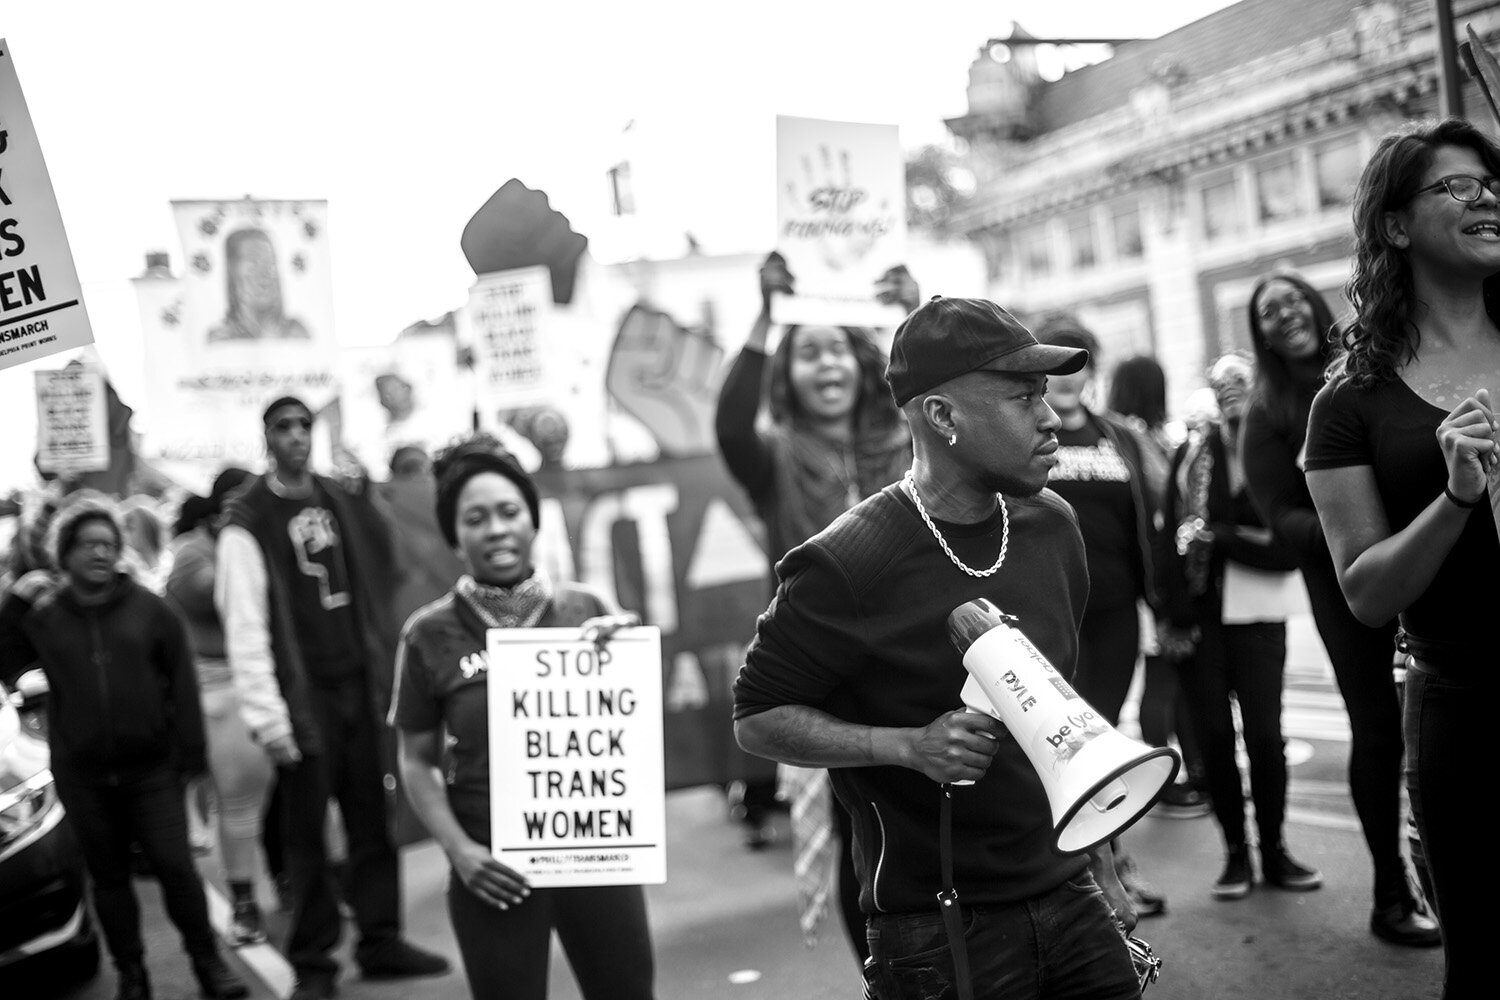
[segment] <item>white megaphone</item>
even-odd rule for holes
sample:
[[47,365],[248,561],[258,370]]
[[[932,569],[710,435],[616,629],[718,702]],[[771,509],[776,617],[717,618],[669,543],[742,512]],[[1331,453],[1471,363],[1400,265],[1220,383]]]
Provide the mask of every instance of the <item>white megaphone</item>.
[[1149,810],[1176,776],[1182,760],[1174,749],[1153,747],[1124,736],[1088,705],[1029,639],[991,601],[980,599],[964,603],[948,616],[949,632],[970,675],[961,693],[966,708],[998,718],[1024,750],[1042,782],[1052,810],[1054,847],[1064,855],[1084,852],[1119,835]]

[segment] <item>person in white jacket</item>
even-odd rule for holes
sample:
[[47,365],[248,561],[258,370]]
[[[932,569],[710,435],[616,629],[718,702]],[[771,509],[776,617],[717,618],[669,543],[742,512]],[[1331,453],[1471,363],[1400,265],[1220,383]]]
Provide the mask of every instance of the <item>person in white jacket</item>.
[[225,628],[226,650],[247,727],[278,768],[284,850],[293,913],[285,951],[298,980],[290,1000],[320,1000],[334,994],[339,965],[333,955],[343,930],[324,834],[330,796],[337,796],[349,842],[348,900],[360,933],[353,957],[367,979],[446,974],[448,962],[402,938],[398,856],[388,829],[381,722],[389,702],[393,664],[386,582],[391,572],[387,527],[365,490],[349,490],[308,469],[313,413],[299,398],[285,397],[272,401],[263,415],[272,468],[230,499],[218,541],[215,601]]

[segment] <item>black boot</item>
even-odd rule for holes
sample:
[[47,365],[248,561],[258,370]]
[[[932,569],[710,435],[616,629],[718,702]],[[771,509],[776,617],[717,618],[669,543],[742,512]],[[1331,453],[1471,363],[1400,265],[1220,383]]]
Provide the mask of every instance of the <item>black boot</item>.
[[249,990],[244,981],[233,971],[217,951],[192,957],[192,967],[200,986],[202,996],[211,1000],[238,1000],[249,995]]
[[138,962],[120,965],[118,969],[118,980],[116,1000],[151,1000],[152,996],[148,977],[144,965]]

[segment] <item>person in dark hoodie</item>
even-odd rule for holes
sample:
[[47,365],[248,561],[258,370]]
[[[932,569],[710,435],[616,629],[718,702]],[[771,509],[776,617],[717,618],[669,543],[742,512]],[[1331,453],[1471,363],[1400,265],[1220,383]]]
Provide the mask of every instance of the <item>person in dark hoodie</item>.
[[389,605],[390,546],[388,530],[363,483],[341,484],[313,473],[309,466],[313,414],[302,400],[284,396],[271,402],[262,415],[272,468],[230,497],[218,539],[215,602],[224,626],[226,651],[246,726],[277,767],[284,854],[293,913],[285,951],[297,977],[292,1000],[321,1000],[334,994],[339,965],[334,952],[343,931],[337,892],[324,838],[330,798],[336,795],[349,841],[348,897],[360,933],[353,957],[367,979],[446,974],[448,962],[402,937],[399,858],[389,829],[382,721],[390,701],[395,640]]
[[[205,771],[205,737],[195,672],[184,628],[164,601],[118,570],[124,534],[114,505],[100,496],[83,496],[65,505],[52,520],[47,547],[62,575],[62,585],[45,594],[19,618],[0,611],[0,675],[9,678],[37,662],[47,677],[50,763],[58,792],[81,846],[92,880],[94,908],[118,971],[118,1000],[149,1000],[151,993],[145,963],[138,904],[132,887],[131,844],[139,843],[161,886],[167,912],[180,934],[204,996],[224,1000],[247,996],[248,988],[224,961],[208,916],[202,882],[191,855],[184,803],[184,779]],[[25,600],[14,594],[6,602]]]

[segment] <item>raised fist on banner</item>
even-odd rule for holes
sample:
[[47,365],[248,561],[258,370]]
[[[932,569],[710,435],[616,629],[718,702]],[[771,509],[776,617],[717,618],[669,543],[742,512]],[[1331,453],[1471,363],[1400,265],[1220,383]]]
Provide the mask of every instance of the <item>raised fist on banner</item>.
[[537,265],[546,265],[550,272],[554,302],[562,306],[571,303],[580,259],[588,245],[587,238],[573,231],[566,216],[552,208],[546,193],[529,188],[513,177],[500,187],[476,212],[466,225],[461,236],[460,245],[470,265],[478,275]]
[[713,424],[718,376],[724,352],[711,333],[684,328],[665,312],[637,302],[623,318],[608,361],[605,383],[612,398],[652,433],[663,455],[684,456],[708,453],[714,450]]

